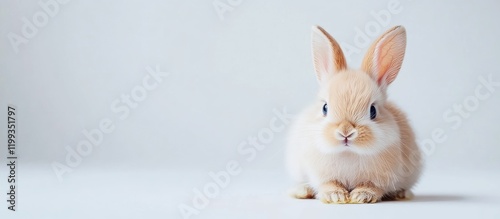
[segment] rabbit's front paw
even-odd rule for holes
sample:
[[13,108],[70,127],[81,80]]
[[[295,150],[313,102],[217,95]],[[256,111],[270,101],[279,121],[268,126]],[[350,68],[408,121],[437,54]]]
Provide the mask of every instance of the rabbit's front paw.
[[337,182],[332,182],[321,185],[318,194],[318,199],[319,199],[324,203],[331,204],[329,203],[338,204],[348,203],[349,201],[349,193],[348,191],[341,183]]
[[350,203],[374,203],[380,200],[382,196],[382,191],[373,185],[373,183],[365,183],[358,185],[350,194]]

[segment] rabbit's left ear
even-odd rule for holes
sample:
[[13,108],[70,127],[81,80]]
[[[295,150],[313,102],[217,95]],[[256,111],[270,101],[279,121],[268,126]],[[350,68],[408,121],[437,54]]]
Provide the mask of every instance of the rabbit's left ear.
[[368,50],[363,60],[361,68],[364,71],[370,74],[377,82],[381,86],[386,86],[394,81],[402,65],[405,53],[406,43],[406,32],[404,26],[396,26],[387,31],[374,42]]

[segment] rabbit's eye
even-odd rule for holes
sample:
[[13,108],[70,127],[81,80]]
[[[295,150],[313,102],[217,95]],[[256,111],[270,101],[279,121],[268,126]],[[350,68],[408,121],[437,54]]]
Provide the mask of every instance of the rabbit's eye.
[[322,111],[323,109],[323,115],[326,116],[327,114],[328,109],[327,106],[326,102],[323,106]]
[[376,109],[373,104],[370,109],[370,117],[372,120],[375,119],[377,114]]

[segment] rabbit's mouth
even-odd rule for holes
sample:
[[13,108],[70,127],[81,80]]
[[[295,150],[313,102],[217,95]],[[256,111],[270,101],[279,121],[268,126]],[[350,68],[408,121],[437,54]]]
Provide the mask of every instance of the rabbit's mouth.
[[344,141],[344,146],[348,146],[346,147],[350,146],[349,143],[349,142],[348,138],[345,138]]

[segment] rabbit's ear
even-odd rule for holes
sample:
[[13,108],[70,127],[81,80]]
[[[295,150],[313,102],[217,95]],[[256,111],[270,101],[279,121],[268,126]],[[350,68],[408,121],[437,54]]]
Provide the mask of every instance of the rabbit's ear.
[[377,82],[381,86],[386,86],[394,81],[400,69],[404,58],[406,45],[406,32],[404,26],[396,26],[387,31],[374,42],[368,50],[363,60],[361,69],[370,74]]
[[324,29],[319,26],[312,26],[312,50],[314,62],[314,66],[317,76],[319,82],[329,74],[333,74],[339,71],[344,70],[348,67],[347,66],[344,55],[339,45]]

